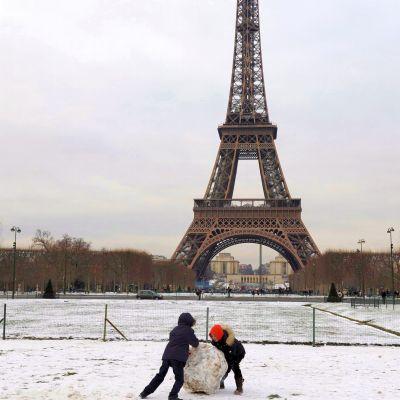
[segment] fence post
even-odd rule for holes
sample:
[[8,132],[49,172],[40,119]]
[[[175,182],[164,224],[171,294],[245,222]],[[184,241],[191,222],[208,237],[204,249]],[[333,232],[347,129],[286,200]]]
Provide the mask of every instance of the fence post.
[[206,339],[205,339],[207,343],[209,341],[208,337],[209,323],[209,307],[207,307],[206,314]]
[[103,333],[103,341],[107,340],[106,339],[106,332],[107,316],[108,306],[106,303],[105,308],[104,324]]
[[4,341],[6,338],[6,334],[5,336],[6,328],[6,304],[4,304],[4,308],[3,325],[3,334],[2,336]]
[[316,312],[314,306],[313,309],[313,339],[312,346],[315,347],[315,320]]

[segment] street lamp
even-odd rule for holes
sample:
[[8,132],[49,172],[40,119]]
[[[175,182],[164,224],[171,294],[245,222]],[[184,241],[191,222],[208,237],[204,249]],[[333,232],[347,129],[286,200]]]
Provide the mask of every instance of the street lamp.
[[361,264],[362,282],[362,294],[365,299],[365,276],[364,272],[363,255],[362,251],[363,249],[363,245],[365,242],[365,240],[364,239],[360,239],[358,242],[359,245],[360,243],[360,250]]
[[259,285],[260,291],[261,293],[262,285],[262,244],[260,244],[259,247]]
[[394,228],[393,227],[389,227],[391,228],[388,228],[387,232],[390,236],[390,262],[391,266],[392,282],[392,290],[393,304],[393,308],[394,310],[395,303],[394,276],[393,254],[393,247],[392,236],[392,232],[394,232]]
[[21,233],[21,229],[19,227],[13,226],[11,229],[12,232],[14,232],[13,252],[14,253],[13,262],[13,272],[12,291],[12,299],[14,299],[15,293],[16,272],[16,247],[17,233]]

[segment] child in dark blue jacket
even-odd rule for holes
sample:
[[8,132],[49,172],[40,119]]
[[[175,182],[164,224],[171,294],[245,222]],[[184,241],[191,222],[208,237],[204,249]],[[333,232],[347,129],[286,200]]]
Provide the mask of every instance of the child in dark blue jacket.
[[152,380],[140,394],[140,398],[144,399],[156,390],[163,381],[170,367],[172,368],[175,376],[175,382],[168,398],[170,400],[180,400],[178,394],[184,383],[184,367],[189,355],[189,346],[198,347],[199,342],[192,328],[196,322],[190,313],[182,313],[178,320],[178,325],[170,332],[169,341],[162,357],[162,364],[160,370]]

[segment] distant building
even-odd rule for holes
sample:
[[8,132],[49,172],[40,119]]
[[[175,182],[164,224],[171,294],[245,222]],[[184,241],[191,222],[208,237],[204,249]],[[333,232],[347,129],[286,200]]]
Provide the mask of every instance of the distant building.
[[274,288],[278,285],[284,285],[289,283],[289,277],[293,272],[292,268],[287,260],[283,257],[279,255],[274,260],[269,263],[269,270],[267,275],[268,279],[268,287]]
[[[269,269],[268,264],[262,264],[261,267],[261,275],[265,275],[268,274]],[[255,269],[253,273],[256,275],[260,275],[260,268],[256,268],[258,269]]]
[[[259,273],[259,269],[258,269],[250,274],[227,274],[226,281],[229,285],[240,287],[263,287],[269,289],[275,289],[278,287],[287,287],[289,280],[289,275],[293,273],[292,268],[285,258],[278,256],[268,264],[261,266],[261,276]],[[241,271],[246,270],[243,267]]]
[[267,275],[256,275],[254,274],[250,275],[246,275],[231,274],[227,275],[226,280],[228,284],[241,287],[246,286],[260,286],[260,277],[261,279],[261,286],[267,287]]
[[253,269],[251,264],[240,264],[239,267],[239,274],[246,275],[252,275],[253,273]]
[[211,270],[215,273],[219,275],[238,274],[239,272],[239,261],[235,260],[233,256],[229,253],[219,253],[211,262]]
[[293,271],[290,265],[287,260],[283,257],[279,255],[279,256],[275,257],[275,259],[269,263],[269,274],[274,275],[289,275],[289,274],[293,273]]

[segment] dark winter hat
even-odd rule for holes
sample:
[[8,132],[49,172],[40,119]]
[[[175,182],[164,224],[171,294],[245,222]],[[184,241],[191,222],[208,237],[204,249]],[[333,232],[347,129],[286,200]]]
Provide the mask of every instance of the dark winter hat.
[[183,313],[179,316],[178,323],[179,324],[181,324],[186,325],[192,327],[195,323],[196,322],[192,315],[189,313]]
[[220,341],[222,338],[224,333],[223,330],[222,326],[218,324],[217,324],[213,326],[210,331],[209,333],[210,337],[211,335],[215,337],[217,341]]

